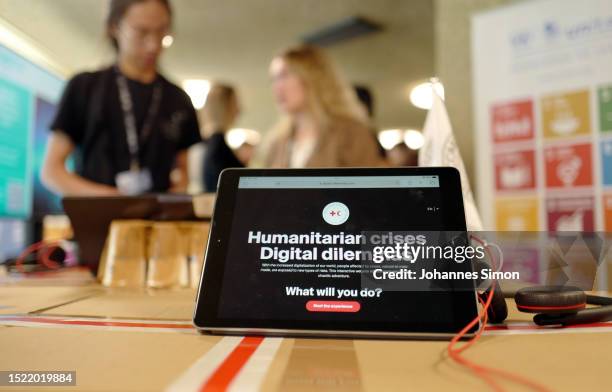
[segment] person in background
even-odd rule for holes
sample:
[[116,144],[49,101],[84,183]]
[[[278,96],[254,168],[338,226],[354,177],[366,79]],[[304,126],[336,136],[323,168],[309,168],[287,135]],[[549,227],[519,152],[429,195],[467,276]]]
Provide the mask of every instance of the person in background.
[[[172,11],[169,0],[111,0],[106,26],[108,36],[116,52],[116,63],[99,71],[81,73],[73,77],[66,86],[55,118],[51,126],[52,130],[42,171],[42,181],[54,192],[64,195],[98,195],[137,194],[147,192],[184,191],[187,183],[186,149],[201,140],[195,111],[187,94],[160,74],[158,70],[158,61],[163,49],[162,40],[170,32]],[[65,166],[66,160],[74,152],[76,173],[69,172]],[[176,181],[171,182],[172,171]]]
[[377,145],[378,151],[381,158],[385,158],[386,156],[385,150],[379,142],[378,139],[378,131],[375,126],[373,122],[374,116],[374,97],[369,87],[358,85],[354,86],[357,97],[359,101],[365,108],[367,112],[368,118],[371,124],[371,133],[374,138]]
[[266,149],[262,150],[264,167],[330,167],[379,166],[385,163],[378,152],[375,140],[372,136],[366,115],[353,90],[339,75],[329,59],[320,49],[310,46],[298,46],[284,51],[273,59],[270,66],[273,93],[279,108],[283,115],[272,132]]
[[223,169],[235,167],[241,168],[245,165],[238,159],[232,150],[227,144],[225,139],[225,135],[237,118],[239,114],[239,106],[237,96],[234,89],[231,86],[222,84],[213,84],[208,94],[205,105],[202,109],[202,120],[206,137],[206,144],[203,162],[203,179],[205,190],[209,192],[215,192],[217,189],[217,184],[219,175]]

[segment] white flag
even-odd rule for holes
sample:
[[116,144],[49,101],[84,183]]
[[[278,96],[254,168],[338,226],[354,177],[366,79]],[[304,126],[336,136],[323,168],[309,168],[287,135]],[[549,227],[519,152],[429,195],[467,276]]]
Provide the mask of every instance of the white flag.
[[432,87],[433,95],[432,107],[428,113],[423,130],[424,144],[419,153],[418,162],[419,166],[451,166],[456,168],[460,174],[464,205],[467,223],[467,229],[470,231],[478,231],[483,229],[482,222],[474,201],[467,173],[466,173],[463,161],[456,143],[448,115],[444,103]]

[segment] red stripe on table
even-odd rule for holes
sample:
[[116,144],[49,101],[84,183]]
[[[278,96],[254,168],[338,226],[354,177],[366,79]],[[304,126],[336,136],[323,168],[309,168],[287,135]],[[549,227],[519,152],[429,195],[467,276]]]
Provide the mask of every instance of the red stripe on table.
[[150,323],[138,322],[109,321],[70,320],[36,317],[1,317],[0,321],[16,321],[38,323],[64,325],[95,326],[124,327],[151,328],[187,329],[193,329],[194,327],[189,324]]
[[[123,327],[150,328],[185,329],[193,329],[194,327],[190,324],[151,323],[120,321],[75,320],[57,319],[53,318],[35,317],[29,317],[25,316],[21,317],[15,316],[6,317],[0,316],[0,322],[5,321],[14,321],[49,324],[66,325],[98,326]],[[536,330],[578,328],[612,328],[612,322],[596,322],[598,323],[581,324],[565,326],[550,326],[544,327],[536,325],[487,325],[485,331],[518,330]]]
[[208,392],[225,391],[230,384],[252,355],[264,339],[263,337],[244,337],[241,341],[215,371],[209,379],[200,387],[199,392]]
[[538,330],[561,329],[584,328],[603,328],[607,327],[612,328],[612,323],[608,322],[596,322],[598,323],[580,324],[564,326],[545,326],[531,325],[520,325],[516,326],[510,325],[491,325],[486,327],[485,331],[515,330]]

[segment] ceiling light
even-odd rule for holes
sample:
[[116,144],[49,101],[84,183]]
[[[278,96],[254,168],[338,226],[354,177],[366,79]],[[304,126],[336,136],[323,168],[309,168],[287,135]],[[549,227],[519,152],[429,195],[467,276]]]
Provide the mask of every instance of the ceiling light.
[[404,132],[404,142],[409,148],[413,150],[417,150],[421,148],[424,143],[424,139],[423,135],[420,131],[409,129]]
[[230,148],[235,149],[239,148],[245,143],[255,146],[259,143],[261,139],[261,135],[256,131],[251,129],[239,128],[233,128],[228,131],[225,137],[227,143]]
[[163,37],[162,41],[162,45],[164,48],[168,48],[173,44],[174,40],[173,36],[169,35],[167,35]]
[[254,146],[258,145],[260,143],[261,139],[261,135],[258,131],[250,129],[245,129],[246,133],[247,133],[246,142]]
[[432,91],[432,85],[438,95],[444,100],[444,88],[441,82],[435,82],[433,83],[429,81],[416,85],[410,92],[410,100],[413,105],[419,108],[427,110],[431,108],[433,100]]
[[210,89],[210,83],[208,80],[194,79],[189,79],[182,82],[183,90],[188,94],[191,99],[193,106],[197,109],[201,109],[204,105],[206,101],[207,96]]
[[380,143],[385,150],[390,150],[403,141],[403,132],[399,129],[388,129],[381,131],[378,135],[378,139]]

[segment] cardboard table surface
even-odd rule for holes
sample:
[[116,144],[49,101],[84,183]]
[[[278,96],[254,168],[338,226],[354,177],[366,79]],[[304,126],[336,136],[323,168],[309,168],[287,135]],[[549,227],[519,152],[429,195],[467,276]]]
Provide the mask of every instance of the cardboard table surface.
[[95,286],[61,287],[50,287],[38,288],[22,286],[12,286],[4,287],[0,286],[0,314],[17,314],[39,312],[58,306],[71,303],[94,296],[99,295],[103,292],[99,287]]
[[92,296],[81,301],[77,301],[46,310],[42,314],[53,315],[99,317],[126,318],[160,320],[179,320],[190,321],[192,317],[196,294],[195,290],[185,289],[172,291],[158,290],[145,290],[105,289],[100,294]]
[[[231,338],[198,334],[189,324],[195,293],[191,290],[163,291],[131,291],[106,289],[98,286],[79,287],[0,287],[0,333],[0,370],[76,370],[76,387],[38,387],[34,390],[145,391],[163,391],[176,384],[200,358],[202,363],[224,359],[215,357],[216,350]],[[250,390],[304,391],[309,390],[424,390],[485,391],[490,389],[483,381],[448,358],[446,352],[447,342],[421,341],[311,339],[276,338],[274,353],[267,358],[255,352],[240,371],[251,377]],[[577,328],[540,331],[525,323],[529,316],[518,313],[510,303],[510,325],[519,325],[517,329],[485,332],[480,341],[465,352],[465,356],[479,363],[517,373],[556,391],[591,390],[611,390],[612,382],[608,374],[612,356],[612,323],[601,328]],[[508,390],[530,390],[499,378],[499,383]],[[193,384],[192,390],[200,390],[206,379]],[[3,387],[7,390],[33,390],[23,387]],[[234,380],[230,387],[237,387],[239,380]]]

